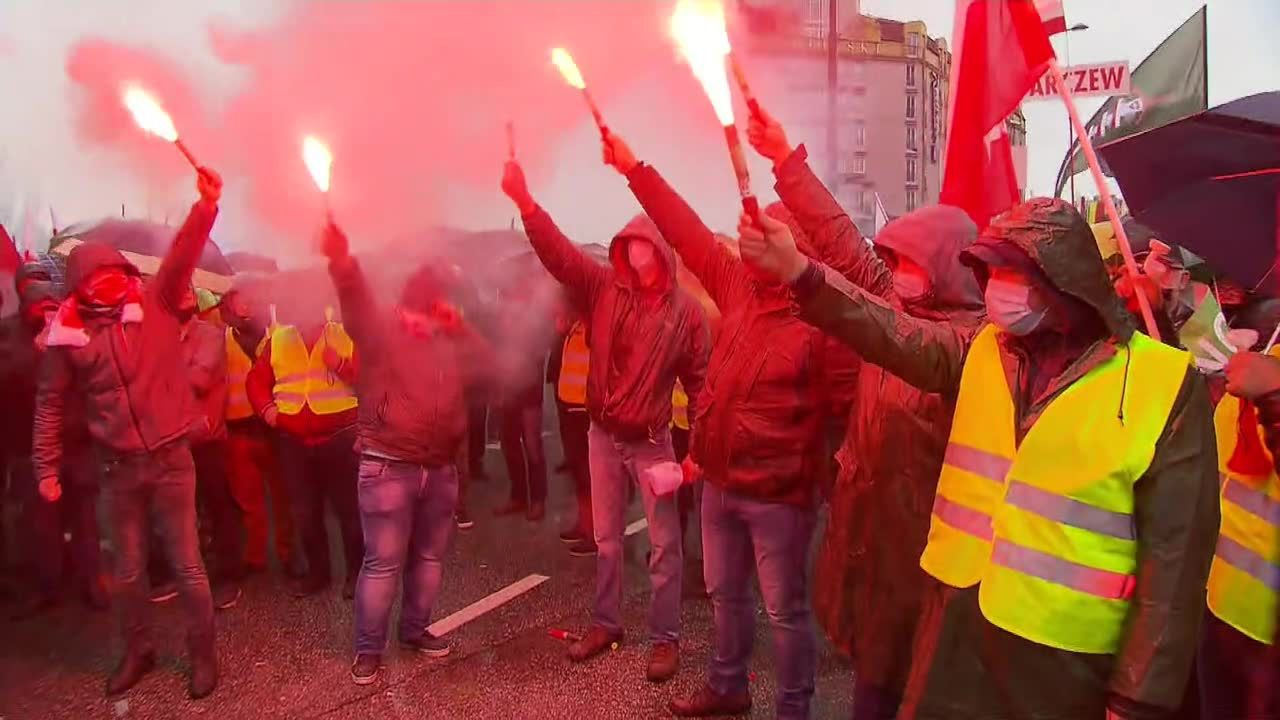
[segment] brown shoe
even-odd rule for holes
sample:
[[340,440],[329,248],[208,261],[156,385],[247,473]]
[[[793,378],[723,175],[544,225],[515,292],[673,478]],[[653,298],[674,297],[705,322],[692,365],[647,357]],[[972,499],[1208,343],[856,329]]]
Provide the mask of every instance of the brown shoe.
[[611,632],[599,626],[592,626],[584,637],[570,645],[568,652],[569,659],[576,663],[584,662],[620,645],[624,635],[620,632]]
[[738,695],[720,695],[705,686],[691,697],[670,701],[668,708],[675,717],[704,717],[745,715],[751,712],[752,702],[749,692]]
[[661,642],[656,644],[651,648],[647,673],[647,679],[654,683],[661,683],[671,679],[677,672],[679,665],[679,655],[678,644],[674,642]]

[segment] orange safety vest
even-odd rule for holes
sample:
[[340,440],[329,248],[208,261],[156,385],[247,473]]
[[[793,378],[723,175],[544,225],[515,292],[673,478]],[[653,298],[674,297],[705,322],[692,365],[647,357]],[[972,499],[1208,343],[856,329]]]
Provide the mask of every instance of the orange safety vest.
[[585,406],[589,368],[589,350],[586,340],[586,331],[585,324],[579,321],[574,324],[565,340],[557,388],[558,396],[561,402],[568,405]]
[[[225,331],[227,360],[228,392],[225,417],[229,420],[239,420],[248,418],[254,415],[254,410],[247,396],[246,381],[254,361],[246,354],[235,338],[233,329],[229,327]],[[267,341],[265,336],[257,347],[256,353],[260,354]]]

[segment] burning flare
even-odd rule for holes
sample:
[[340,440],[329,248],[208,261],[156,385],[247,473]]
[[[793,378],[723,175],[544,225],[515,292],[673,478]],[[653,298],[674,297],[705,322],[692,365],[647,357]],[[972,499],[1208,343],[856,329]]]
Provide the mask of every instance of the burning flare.
[[136,86],[130,85],[125,88],[122,97],[124,104],[132,115],[137,125],[143,130],[170,142],[176,142],[178,138],[178,133],[170,117],[156,100],[147,92]]
[[330,187],[330,174],[332,162],[332,154],[325,144],[313,136],[308,136],[303,139],[302,148],[303,159],[316,185],[321,192],[328,192]]
[[586,86],[582,75],[571,55],[563,47],[552,48],[551,55],[552,63],[556,66],[566,82],[571,86],[580,90],[585,90]]
[[721,124],[727,126],[734,124],[732,100],[725,64],[731,48],[726,27],[723,6],[719,0],[679,0],[671,18],[671,31],[692,71],[707,95]]

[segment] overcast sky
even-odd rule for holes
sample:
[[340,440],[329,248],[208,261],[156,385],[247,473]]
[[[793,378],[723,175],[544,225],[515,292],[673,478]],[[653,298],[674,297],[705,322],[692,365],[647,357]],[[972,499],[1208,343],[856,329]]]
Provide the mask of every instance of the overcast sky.
[[[217,60],[207,31],[211,23],[252,28],[290,26],[285,14],[302,0],[112,0],[0,0],[0,85],[5,91],[4,111],[0,113],[0,222],[21,225],[22,207],[34,207],[35,234],[48,231],[48,206],[56,207],[61,224],[116,213],[124,202],[132,213],[151,205],[156,215],[183,210],[192,193],[189,178],[161,188],[140,178],[115,149],[87,141],[77,130],[77,113],[86,100],[66,75],[67,58],[77,43],[92,37],[156,53],[199,90],[202,103],[213,113],[249,83],[245,72]],[[647,48],[648,56],[627,61],[612,82],[619,88],[601,98],[611,125],[625,133],[640,156],[658,166],[715,228],[728,231],[735,227],[738,201],[714,124],[706,125],[705,112],[690,95],[683,72],[673,74],[670,49]],[[599,163],[598,136],[585,113],[573,106],[573,122],[544,138],[553,163],[533,173],[536,194],[577,241],[604,241],[638,209],[624,183]],[[1217,104],[1247,94],[1280,88],[1280,0],[1209,0],[1210,103]],[[1071,34],[1071,62],[1079,64],[1127,58],[1135,65],[1202,4],[1201,0],[1065,0],[1069,23],[1087,23],[1091,30]],[[513,212],[497,190],[502,142],[486,140],[476,164],[492,170],[493,182],[464,182],[423,169],[418,180],[430,184],[435,208],[421,222],[446,222],[471,227],[506,227]],[[1032,191],[1048,192],[1067,145],[1066,113],[1059,102],[1028,103],[1029,184]],[[228,172],[226,198],[215,236],[230,247],[270,250],[274,230],[252,212],[247,181]],[[932,35],[949,36],[955,7],[953,0],[863,0],[863,12],[900,20],[924,19]],[[542,51],[528,52],[501,38],[487,47],[482,32],[475,32],[475,51],[520,54],[504,61],[545,72]],[[577,100],[558,92],[514,112],[533,114]],[[763,201],[772,200],[767,166],[752,158],[753,179]],[[474,112],[458,122],[492,126],[498,139],[502,121],[491,114],[477,120]],[[317,0],[316,6],[373,6],[375,0]],[[559,44],[556,28],[542,28],[549,37],[525,38],[529,44]],[[457,98],[440,98],[439,113],[457,113]],[[485,3],[455,2],[470,17]],[[1102,101],[1084,99],[1081,110],[1087,118]],[[511,6],[537,7],[539,0],[505,0]],[[590,7],[617,7],[628,0],[600,0]],[[465,101],[482,110],[481,90]],[[430,59],[431,42],[422,43],[424,62],[442,62]],[[662,33],[663,17],[653,16],[655,34]],[[531,24],[517,31],[537,35]],[[412,138],[387,138],[388,142],[412,142]],[[757,89],[767,98],[767,82]],[[1066,60],[1061,38],[1056,44]]]

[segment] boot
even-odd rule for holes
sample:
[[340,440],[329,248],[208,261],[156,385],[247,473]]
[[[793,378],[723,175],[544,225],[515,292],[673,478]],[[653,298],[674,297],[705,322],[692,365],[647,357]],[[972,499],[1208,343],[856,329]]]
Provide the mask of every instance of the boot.
[[153,651],[136,651],[129,649],[126,654],[107,681],[106,688],[107,697],[117,695],[130,689],[155,667],[155,655]]
[[671,701],[668,708],[675,717],[710,717],[747,715],[751,711],[752,701],[749,692],[738,695],[720,695],[706,686],[690,697]]
[[213,637],[192,640],[190,647],[191,676],[189,682],[189,697],[194,700],[201,699],[211,694],[217,686],[218,674],[216,651]]

